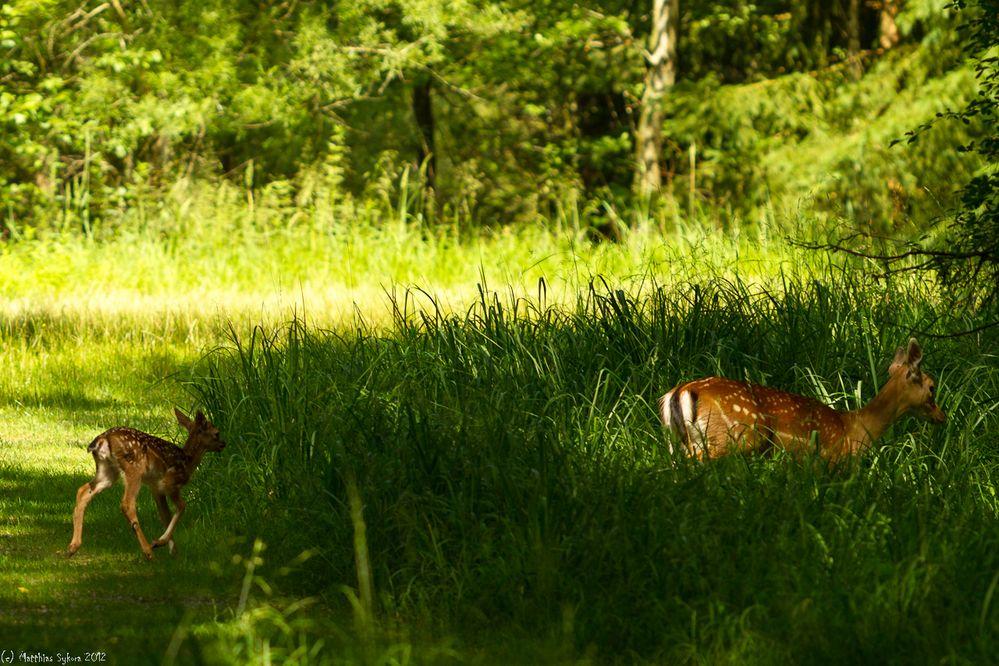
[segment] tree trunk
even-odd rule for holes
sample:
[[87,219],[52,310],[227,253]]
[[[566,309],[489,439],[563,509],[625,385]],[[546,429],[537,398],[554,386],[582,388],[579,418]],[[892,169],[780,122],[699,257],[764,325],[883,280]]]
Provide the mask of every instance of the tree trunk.
[[636,176],[636,191],[640,196],[648,197],[659,191],[662,179],[660,165],[662,146],[662,130],[663,118],[662,103],[667,89],[674,84],[676,75],[677,31],[679,8],[679,0],[653,0],[652,25],[649,40],[649,49],[646,55],[647,65],[644,90],[640,106],[639,119],[636,135],[638,170]]
[[860,57],[861,43],[860,0],[849,0],[848,13],[847,19],[848,23],[847,28],[847,49],[848,61],[851,74],[855,80],[859,80],[862,74],[862,69]]
[[426,186],[432,190],[436,190],[436,166],[435,127],[432,103],[432,81],[429,77],[414,86],[412,97],[412,106],[415,119],[420,135],[421,141],[419,151],[419,165],[426,168]]
[[897,44],[900,40],[899,30],[895,20],[900,8],[902,0],[882,0],[880,7],[879,34],[879,44],[882,50],[888,50]]

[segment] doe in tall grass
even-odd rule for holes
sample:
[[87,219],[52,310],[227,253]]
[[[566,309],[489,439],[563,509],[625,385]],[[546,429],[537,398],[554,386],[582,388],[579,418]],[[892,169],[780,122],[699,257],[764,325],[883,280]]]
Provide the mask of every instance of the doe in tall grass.
[[[188,482],[206,451],[221,452],[226,445],[219,437],[219,430],[199,411],[193,420],[175,408],[176,419],[189,433],[183,448],[165,440],[131,428],[123,427],[112,428],[97,436],[87,448],[96,462],[96,473],[93,479],[79,488],[73,516],[73,535],[67,554],[71,556],[81,547],[84,512],[94,496],[114,484],[120,476],[124,477],[125,489],[121,504],[121,510],[137,536],[143,554],[149,559],[153,559],[153,549],[167,544],[172,555],[176,552],[172,534],[186,506],[179,492]],[[150,544],[143,533],[137,518],[136,499],[143,483],[148,486],[154,496],[165,531],[161,536]],[[169,495],[177,511],[171,515],[167,501]]]
[[937,424],[943,423],[947,417],[935,401],[935,381],[920,369],[922,351],[917,339],[911,338],[906,347],[899,347],[888,370],[889,380],[869,403],[857,410],[840,412],[810,398],[751,383],[716,377],[709,377],[684,383],[667,392],[660,400],[660,417],[685,445],[688,453],[702,459],[714,458],[733,452],[762,452],[776,446],[792,451],[814,451],[834,462],[867,450],[893,422],[908,413]]

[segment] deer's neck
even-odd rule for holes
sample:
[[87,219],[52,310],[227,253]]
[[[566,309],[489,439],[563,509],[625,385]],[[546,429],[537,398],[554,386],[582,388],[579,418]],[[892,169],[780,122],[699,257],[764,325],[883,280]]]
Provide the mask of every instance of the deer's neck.
[[184,453],[187,455],[187,462],[185,466],[188,477],[193,473],[200,463],[206,451],[203,447],[191,442],[187,442],[183,448]]
[[894,378],[886,383],[875,397],[861,409],[847,413],[848,428],[846,434],[855,448],[866,448],[882,436],[886,429],[904,414],[907,407],[900,398],[901,387]]

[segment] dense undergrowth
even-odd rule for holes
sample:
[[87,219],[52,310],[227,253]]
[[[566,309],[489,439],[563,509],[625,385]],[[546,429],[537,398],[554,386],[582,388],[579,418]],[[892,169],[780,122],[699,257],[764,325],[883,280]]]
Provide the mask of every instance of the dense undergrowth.
[[[999,575],[996,420],[999,379],[995,331],[957,338],[928,337],[977,324],[944,310],[915,281],[871,282],[855,271],[830,267],[753,283],[706,274],[698,281],[662,284],[652,276],[623,288],[599,279],[571,305],[502,298],[482,288],[479,301],[464,314],[411,306],[401,297],[391,328],[374,330],[358,316],[352,331],[330,331],[301,318],[282,326],[236,332],[204,360],[190,387],[234,443],[223,462],[205,470],[204,499],[215,524],[265,541],[271,562],[299,562],[290,588],[354,612],[362,626],[389,644],[400,636],[449,637],[494,659],[536,660],[539,644],[549,660],[585,658],[676,663],[982,663],[999,650],[999,620],[993,598]],[[896,345],[921,334],[948,423],[938,428],[904,419],[873,451],[852,465],[832,469],[820,460],[738,457],[701,465],[674,455],[653,409],[658,395],[681,380],[710,373],[749,378],[851,407],[874,395]],[[313,658],[335,660],[328,632],[310,623],[297,631],[273,631],[269,645],[315,646]]]

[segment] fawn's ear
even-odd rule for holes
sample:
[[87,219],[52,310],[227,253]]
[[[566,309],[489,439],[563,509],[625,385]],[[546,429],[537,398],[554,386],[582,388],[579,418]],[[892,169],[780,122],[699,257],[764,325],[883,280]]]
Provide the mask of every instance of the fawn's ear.
[[208,425],[208,420],[201,410],[198,410],[196,414],[195,420],[195,424],[202,427]]
[[175,416],[178,422],[186,429],[190,431],[194,424],[187,415],[186,415],[177,408],[175,406]]

